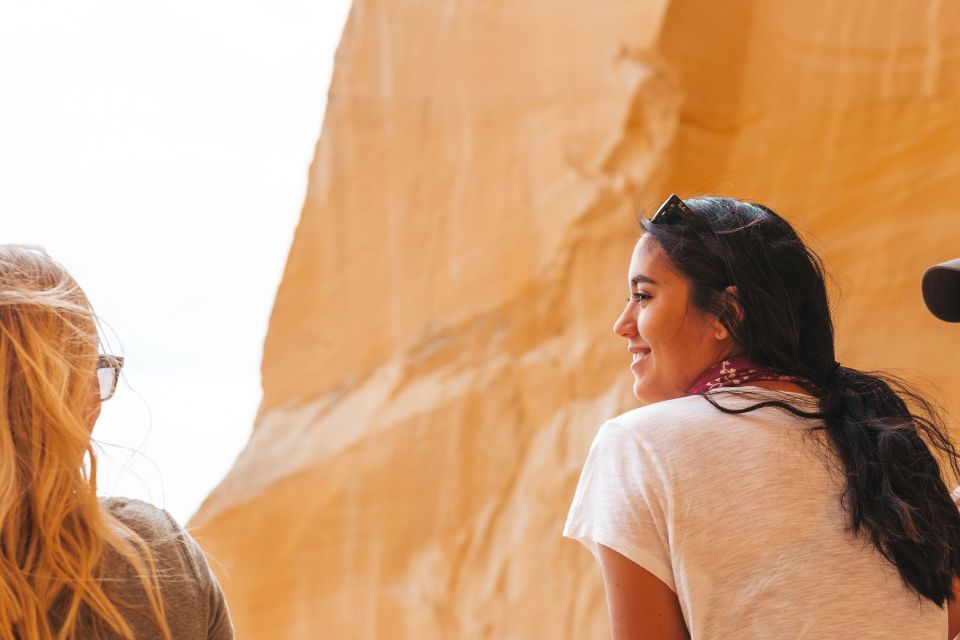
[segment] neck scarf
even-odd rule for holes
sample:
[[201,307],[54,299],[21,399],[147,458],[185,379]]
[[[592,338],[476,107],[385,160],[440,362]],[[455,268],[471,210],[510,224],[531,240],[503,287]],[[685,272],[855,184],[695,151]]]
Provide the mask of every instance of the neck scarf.
[[819,395],[822,391],[818,385],[808,378],[781,373],[771,368],[765,368],[742,355],[737,355],[722,361],[710,367],[699,376],[687,391],[687,395],[697,395],[705,393],[721,388],[745,385],[757,381],[777,381],[795,383],[814,395]]

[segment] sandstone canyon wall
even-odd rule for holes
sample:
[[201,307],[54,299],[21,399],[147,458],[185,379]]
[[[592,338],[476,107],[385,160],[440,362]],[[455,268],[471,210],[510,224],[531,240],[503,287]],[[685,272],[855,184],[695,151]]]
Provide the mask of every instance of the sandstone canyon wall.
[[655,206],[668,194],[722,193],[762,201],[795,221],[819,248],[835,278],[841,361],[855,367],[918,370],[945,390],[948,406],[957,407],[960,384],[949,372],[960,355],[960,331],[927,315],[919,294],[919,278],[926,265],[960,255],[960,5],[934,0],[891,1],[759,0],[423,0],[419,2],[355,1],[341,41],[305,205],[273,311],[263,359],[263,402],[252,439],[191,524],[217,565],[242,639],[536,639],[609,637],[600,574],[588,552],[559,535],[585,453],[600,422],[633,405],[627,352],[610,330],[627,292],[624,284],[637,207]]

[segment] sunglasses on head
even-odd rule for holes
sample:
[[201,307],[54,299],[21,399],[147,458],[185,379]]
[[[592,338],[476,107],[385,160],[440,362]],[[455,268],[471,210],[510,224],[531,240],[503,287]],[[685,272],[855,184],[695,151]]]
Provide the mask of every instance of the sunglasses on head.
[[675,194],[671,194],[650,219],[650,224],[675,225],[685,223],[695,234],[711,253],[719,255],[718,241],[714,232],[702,219],[692,213],[685,202]]
[[686,204],[675,194],[671,194],[658,209],[654,215],[650,218],[650,222],[654,224],[677,224],[687,220],[692,217]]
[[120,372],[123,366],[124,358],[119,356],[107,355],[101,355],[98,357],[97,374],[101,402],[108,400],[114,395],[118,384]]

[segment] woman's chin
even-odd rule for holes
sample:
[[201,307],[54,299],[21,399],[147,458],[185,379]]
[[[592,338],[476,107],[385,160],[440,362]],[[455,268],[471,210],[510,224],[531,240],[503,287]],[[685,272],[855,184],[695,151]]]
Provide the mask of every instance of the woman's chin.
[[657,378],[651,379],[651,373],[648,362],[649,356],[644,356],[639,360],[632,362],[630,369],[634,377],[633,386],[633,392],[635,397],[642,402],[649,403],[655,402],[660,399],[654,387],[651,383]]
[[655,388],[648,384],[644,384],[644,380],[635,376],[633,387],[633,393],[636,398],[642,402],[649,404],[679,397],[683,395],[682,393],[672,393],[667,392],[662,388]]
[[633,386],[633,394],[640,401],[648,403],[655,401],[651,397],[650,390],[644,385],[640,379],[635,378]]

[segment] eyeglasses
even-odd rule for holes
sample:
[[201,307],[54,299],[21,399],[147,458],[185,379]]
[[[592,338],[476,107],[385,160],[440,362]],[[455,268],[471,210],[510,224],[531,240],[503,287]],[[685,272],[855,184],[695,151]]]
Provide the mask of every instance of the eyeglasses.
[[120,372],[123,366],[124,358],[119,356],[107,355],[100,355],[98,359],[97,370],[97,375],[101,402],[108,400],[113,396],[116,390],[119,379]]
[[692,214],[687,205],[675,194],[671,194],[650,219],[650,224],[660,224],[671,225],[685,222],[710,252],[717,256],[720,256],[718,241],[714,232],[702,219]]

